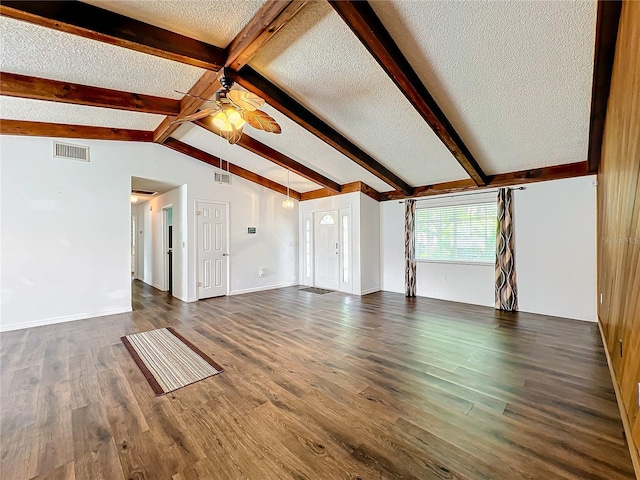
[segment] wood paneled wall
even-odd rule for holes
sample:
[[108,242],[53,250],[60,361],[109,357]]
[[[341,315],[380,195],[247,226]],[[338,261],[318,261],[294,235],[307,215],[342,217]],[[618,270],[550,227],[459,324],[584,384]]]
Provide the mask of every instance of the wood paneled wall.
[[627,437],[636,444],[631,446],[636,471],[640,478],[639,448],[640,444],[640,416],[638,412],[640,372],[640,128],[640,1],[625,0],[622,7],[611,86],[605,125],[601,163],[598,178],[598,224],[599,234],[598,275],[599,291],[602,295],[599,310],[599,316],[619,394],[627,422]]

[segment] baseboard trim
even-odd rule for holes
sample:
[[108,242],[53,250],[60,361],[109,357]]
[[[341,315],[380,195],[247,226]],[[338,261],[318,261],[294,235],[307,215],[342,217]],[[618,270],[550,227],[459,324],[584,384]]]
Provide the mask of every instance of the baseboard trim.
[[375,288],[365,289],[367,290],[362,290],[360,294],[362,296],[377,292],[382,290],[378,287],[373,287]]
[[616,398],[620,413],[626,438],[635,472],[637,478],[640,479],[640,455],[639,451],[640,445],[636,446],[632,434],[632,429],[622,400],[622,396],[619,387],[618,381],[608,349],[606,339],[603,331],[601,321],[597,322],[604,348],[606,358],[613,384]]
[[125,307],[123,308],[112,309],[96,312],[86,313],[64,316],[41,319],[31,321],[22,323],[2,324],[0,326],[0,332],[4,332],[36,327],[69,322],[93,318],[119,314],[132,312],[132,307]]
[[244,289],[234,290],[230,291],[229,295],[236,295],[256,292],[269,290],[294,286],[298,285],[298,282],[293,282],[289,283],[275,285],[271,285]]

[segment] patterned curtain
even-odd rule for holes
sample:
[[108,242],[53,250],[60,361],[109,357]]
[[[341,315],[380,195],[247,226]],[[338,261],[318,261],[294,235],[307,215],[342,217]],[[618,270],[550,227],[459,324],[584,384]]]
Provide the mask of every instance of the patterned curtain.
[[416,297],[416,270],[415,247],[415,199],[407,199],[405,202],[405,295],[408,297]]
[[497,215],[496,257],[495,268],[495,308],[508,311],[518,311],[517,294],[515,260],[515,245],[512,202],[512,192],[510,188],[501,188],[498,192]]

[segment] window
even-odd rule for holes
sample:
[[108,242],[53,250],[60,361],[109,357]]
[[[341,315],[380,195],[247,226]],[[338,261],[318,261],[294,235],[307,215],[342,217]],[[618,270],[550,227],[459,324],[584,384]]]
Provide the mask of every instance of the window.
[[416,251],[416,259],[426,261],[438,261],[468,263],[493,263],[495,259],[495,246],[497,222],[497,202],[473,204],[441,206],[416,209],[415,229]]
[[335,222],[332,216],[330,215],[327,215],[323,216],[320,222],[321,225],[333,225]]

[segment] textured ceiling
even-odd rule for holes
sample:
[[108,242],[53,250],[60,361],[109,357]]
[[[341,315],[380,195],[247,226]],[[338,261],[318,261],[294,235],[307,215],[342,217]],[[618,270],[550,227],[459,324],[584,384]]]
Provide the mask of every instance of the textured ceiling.
[[[287,182],[287,170],[237,145],[231,145],[220,137],[204,129],[191,124],[183,124],[172,136],[183,142],[242,167],[276,182],[286,186]],[[290,188],[299,192],[308,192],[322,187],[298,175],[290,173]]]
[[485,171],[492,174],[586,160],[587,155],[596,9],[596,1],[477,1],[421,2],[403,0],[391,2],[372,1],[374,9],[403,52]]
[[283,133],[279,135],[275,135],[251,128],[245,128],[246,133],[252,137],[329,178],[342,184],[358,181],[362,181],[371,187],[379,191],[385,191],[394,190],[390,186],[324,142],[319,139],[285,116],[266,104],[262,109],[277,120],[281,126]]
[[91,0],[85,2],[165,29],[221,47],[226,47],[250,20],[265,2],[265,0]]
[[[371,1],[374,9],[488,175],[585,160],[587,153],[596,5],[594,1],[510,1]],[[465,172],[327,2],[311,2],[255,56],[252,66],[413,186],[468,178]],[[165,97],[182,98],[175,90],[187,91],[203,73],[201,69],[0,16],[0,63],[2,71]],[[263,4],[263,0],[131,1],[93,1],[87,2],[224,47]],[[341,184],[361,180],[379,191],[391,190],[389,186],[269,106],[264,107],[283,127],[282,135],[269,134],[246,127],[247,134]],[[1,97],[1,118],[154,130],[163,117],[155,115]],[[286,183],[286,170],[236,146],[227,153],[231,161],[277,182]],[[194,126],[182,126],[177,137],[217,156],[229,146],[217,137]],[[319,187],[294,175],[291,188],[305,192]]]
[[58,103],[36,100],[0,96],[0,118],[5,119],[33,121],[66,124],[110,127],[128,129],[154,130],[165,117],[158,115],[95,107]]
[[[302,103],[403,179],[414,186],[468,178],[465,172],[347,26],[326,2],[311,2],[260,51],[251,63],[254,68],[298,99]],[[309,149],[315,149],[313,145],[303,145]],[[303,148],[297,144],[291,148]]]
[[174,90],[187,91],[202,75],[205,70],[157,57],[16,20],[0,16],[0,66],[2,71],[45,78],[144,94],[175,98],[183,98]]

